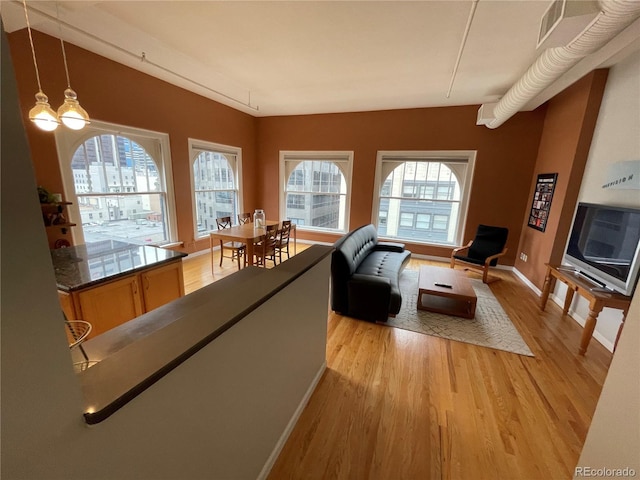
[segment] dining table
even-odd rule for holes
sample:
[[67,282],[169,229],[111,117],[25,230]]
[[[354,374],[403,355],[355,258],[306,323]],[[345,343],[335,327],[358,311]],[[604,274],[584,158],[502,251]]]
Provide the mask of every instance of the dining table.
[[[266,231],[265,226],[280,225],[280,221],[266,220],[264,226],[256,227],[254,222],[249,222],[242,224],[219,230],[214,230],[209,232],[211,263],[212,274],[214,270],[214,243],[218,240],[223,242],[240,242],[246,244],[246,251],[247,261],[249,265],[253,265],[254,251],[254,242],[259,241],[260,238],[265,235]],[[294,244],[294,256],[297,252],[297,247],[296,226],[292,223],[291,229],[293,234]]]

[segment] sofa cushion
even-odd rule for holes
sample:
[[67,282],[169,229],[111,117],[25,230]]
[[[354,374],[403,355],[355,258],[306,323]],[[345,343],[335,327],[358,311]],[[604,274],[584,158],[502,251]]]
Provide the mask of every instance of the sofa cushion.
[[342,263],[341,268],[345,268],[344,274],[353,275],[362,261],[366,258],[369,253],[377,244],[377,233],[373,225],[366,225],[351,232],[340,239],[334,244],[336,256],[343,257],[336,259]]
[[411,252],[405,250],[401,252],[393,251],[382,251],[374,250],[362,261],[355,273],[362,275],[368,275],[388,278],[390,283],[390,295],[388,313],[397,314],[400,310],[402,299],[399,284],[399,275],[410,259]]

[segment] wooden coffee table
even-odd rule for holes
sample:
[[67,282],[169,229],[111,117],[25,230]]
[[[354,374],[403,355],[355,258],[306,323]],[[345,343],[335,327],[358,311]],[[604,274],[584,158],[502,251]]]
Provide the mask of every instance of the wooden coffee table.
[[418,294],[417,309],[467,318],[474,318],[476,308],[477,298],[469,280],[462,271],[442,267],[424,266],[420,268],[418,282]]

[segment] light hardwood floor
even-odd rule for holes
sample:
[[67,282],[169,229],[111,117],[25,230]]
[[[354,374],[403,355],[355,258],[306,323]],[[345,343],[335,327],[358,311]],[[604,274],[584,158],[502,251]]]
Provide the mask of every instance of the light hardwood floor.
[[[509,271],[496,271],[502,280],[490,286],[534,354],[532,358],[369,323],[330,313],[328,320],[327,369],[271,471],[268,479],[381,479],[571,479],[612,357],[607,350],[593,339],[585,357],[577,355],[582,328],[569,317],[562,317],[560,307],[550,302],[545,312],[539,312],[539,298]],[[212,278],[208,254],[185,259],[184,265],[186,290],[191,291],[237,270],[228,259]],[[435,262],[413,259],[408,268],[416,269]]]

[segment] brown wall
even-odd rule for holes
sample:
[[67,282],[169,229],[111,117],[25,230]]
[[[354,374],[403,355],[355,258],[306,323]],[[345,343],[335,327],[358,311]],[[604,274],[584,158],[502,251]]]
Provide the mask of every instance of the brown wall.
[[[354,150],[350,229],[371,222],[376,155],[378,150],[477,150],[477,156],[464,241],[471,239],[479,222],[509,227],[508,255],[500,264],[514,265],[539,286],[545,262],[561,256],[575,203],[606,76],[602,73],[592,74],[550,101],[549,106],[518,114],[496,130],[474,125],[478,106],[471,106],[256,118],[72,45],[66,44],[72,83],[83,105],[94,119],[167,133],[170,139],[175,189],[179,240],[185,243],[184,250],[190,252],[207,248],[207,240],[194,243],[192,207],[187,138],[193,138],[240,147],[243,152],[244,209],[265,208],[268,217],[278,215],[279,150]],[[36,129],[25,117],[32,106],[37,88],[26,29],[9,35],[9,39],[25,124],[38,183],[53,191],[63,191],[53,135]],[[33,31],[43,88],[55,109],[62,101],[65,81],[59,40]],[[524,227],[536,173],[559,171],[559,181],[547,230],[544,234]],[[450,256],[450,248],[408,245],[414,253],[444,257]],[[304,233],[299,231],[298,238],[332,242],[337,235]],[[530,255],[527,264],[516,260],[521,250]]]
[[[378,150],[478,150],[465,233],[465,242],[472,238],[479,223],[509,227],[508,256],[500,263],[512,265],[515,259],[524,213],[528,205],[528,194],[544,119],[544,107],[533,112],[519,113],[497,130],[475,125],[478,106],[432,108],[318,115],[271,117],[259,119],[258,155],[261,163],[258,198],[269,216],[278,213],[278,175],[280,150],[345,150],[354,151],[350,229],[371,222],[376,156]],[[448,257],[452,249],[410,244],[410,248],[414,253]],[[298,233],[299,237],[322,241],[334,242],[336,235]]]
[[[169,134],[176,200],[178,239],[185,243],[183,250],[191,252],[208,246],[208,241],[201,241],[195,246],[190,177],[190,162],[188,156],[188,137],[242,148],[243,162],[244,207],[248,210],[256,207],[255,193],[257,189],[253,173],[256,169],[256,118],[239,111],[185,90],[65,42],[72,86],[82,105],[93,119]],[[37,183],[54,192],[62,192],[62,182],[53,133],[40,131],[27,120],[28,111],[35,103],[37,85],[26,29],[8,35],[17,80],[24,121],[34,165]],[[33,30],[34,42],[43,90],[49,97],[49,102],[55,110],[62,102],[66,82],[59,40]]]
[[575,208],[606,81],[608,70],[597,70],[586,76],[549,101],[537,159],[529,191],[529,207],[534,193],[536,176],[541,173],[559,173],[545,233],[526,226],[527,218],[525,215],[518,255],[522,251],[528,256],[527,263],[517,257],[515,267],[540,289],[543,285],[546,269],[544,264],[548,262],[557,264],[561,262],[572,221]]

